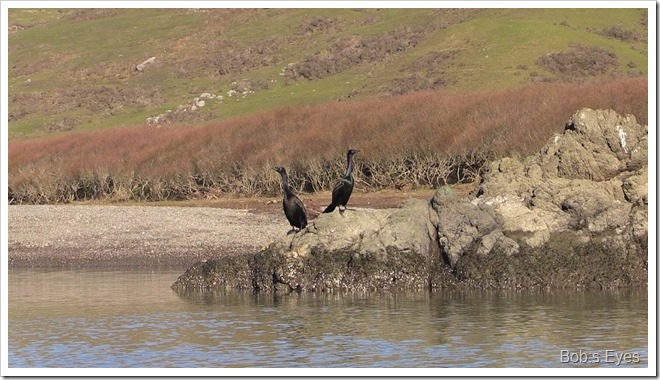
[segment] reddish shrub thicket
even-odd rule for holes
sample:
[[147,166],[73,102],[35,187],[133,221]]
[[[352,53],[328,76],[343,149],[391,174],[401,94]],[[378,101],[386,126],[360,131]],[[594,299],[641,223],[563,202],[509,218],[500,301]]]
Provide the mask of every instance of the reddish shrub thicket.
[[279,192],[279,177],[272,167],[276,165],[287,166],[292,184],[300,191],[328,190],[344,170],[346,149],[353,146],[362,150],[356,157],[357,187],[364,189],[407,186],[418,187],[433,187],[452,182],[473,180],[488,160],[511,154],[527,155],[538,151],[552,134],[561,131],[568,118],[580,108],[611,108],[621,114],[634,114],[640,123],[648,123],[647,78],[623,78],[607,82],[574,84],[568,83],[535,84],[507,90],[461,94],[429,92],[351,102],[335,102],[316,106],[286,107],[259,114],[237,118],[213,125],[157,128],[145,127],[117,128],[95,132],[71,133],[55,137],[9,142],[9,202],[20,203],[63,202],[93,198],[157,200],[191,198],[226,192],[237,194],[274,194]]

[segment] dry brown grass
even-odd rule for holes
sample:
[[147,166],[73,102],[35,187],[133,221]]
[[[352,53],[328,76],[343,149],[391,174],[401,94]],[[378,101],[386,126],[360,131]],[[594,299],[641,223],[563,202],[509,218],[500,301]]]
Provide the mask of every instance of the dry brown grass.
[[640,123],[648,123],[647,78],[625,78],[602,83],[569,83],[537,84],[515,89],[457,95],[429,92],[355,102],[339,102],[316,106],[280,108],[269,112],[234,119],[216,125],[161,128],[145,127],[116,128],[97,132],[72,133],[35,140],[12,141],[9,145],[9,196],[12,203],[45,203],[92,199],[129,200],[163,200],[212,197],[224,192],[238,195],[279,194],[279,177],[272,167],[279,164],[287,167],[291,183],[297,190],[310,192],[328,190],[344,170],[345,151],[349,146],[362,149],[356,157],[356,185],[363,189],[436,187],[447,183],[468,182],[474,179],[488,160],[510,154],[526,155],[536,152],[553,133],[561,131],[568,118],[580,108],[611,108],[621,114],[634,114]]

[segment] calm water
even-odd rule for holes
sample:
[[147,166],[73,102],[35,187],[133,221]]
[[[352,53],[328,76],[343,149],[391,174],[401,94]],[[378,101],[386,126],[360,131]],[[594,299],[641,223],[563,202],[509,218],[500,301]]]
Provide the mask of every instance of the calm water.
[[[631,290],[607,292],[553,291],[539,292],[466,292],[448,291],[369,294],[298,294],[279,296],[234,291],[205,294],[177,295],[169,287],[182,272],[68,271],[10,270],[9,275],[9,320],[8,353],[9,367],[396,367],[583,367],[614,366],[618,356],[622,367],[648,367],[647,290]],[[561,361],[580,360],[580,352],[590,363],[569,364]]]

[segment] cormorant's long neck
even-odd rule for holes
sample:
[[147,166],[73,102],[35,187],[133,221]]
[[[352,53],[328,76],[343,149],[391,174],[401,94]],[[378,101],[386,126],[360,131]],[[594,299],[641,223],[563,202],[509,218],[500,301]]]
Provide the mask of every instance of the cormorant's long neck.
[[288,183],[288,175],[285,173],[281,173],[282,181],[282,188],[284,192],[286,197],[288,197],[292,194],[291,193]]
[[353,168],[353,164],[352,155],[348,154],[350,155],[347,155],[347,167],[345,176],[347,177],[351,175],[352,173]]

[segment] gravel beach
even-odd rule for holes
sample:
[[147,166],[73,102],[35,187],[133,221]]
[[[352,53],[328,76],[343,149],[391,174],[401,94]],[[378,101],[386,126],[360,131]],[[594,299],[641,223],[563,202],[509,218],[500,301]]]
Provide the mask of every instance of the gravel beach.
[[[288,232],[291,228],[282,212],[281,197],[237,198],[228,197],[203,201],[183,201],[144,205],[71,204],[55,205],[9,205],[8,210],[8,268],[83,268],[88,267],[129,269],[160,268],[185,269],[197,261],[224,255],[254,253]],[[357,193],[351,200],[351,208],[384,208],[397,207],[407,198],[429,199],[435,190],[409,191],[384,191],[370,193]],[[326,207],[331,195],[328,191],[302,196],[311,221]],[[457,190],[466,193],[468,186]]]
[[10,268],[31,267],[62,267],[75,268],[86,267],[131,268],[159,267],[184,268],[199,260],[222,255],[255,252],[278,237],[286,235],[290,227],[282,214],[264,212],[254,213],[243,210],[202,207],[73,205],[13,205],[8,207],[8,262]]

